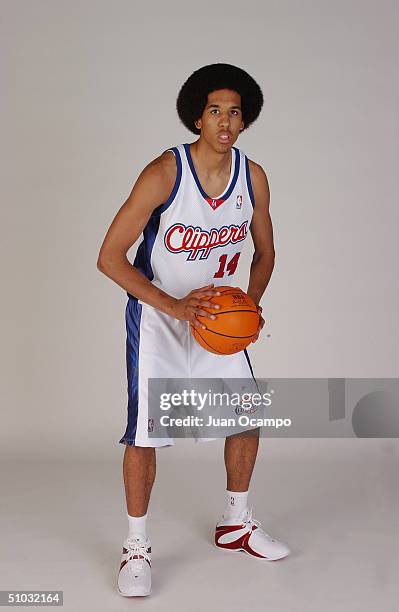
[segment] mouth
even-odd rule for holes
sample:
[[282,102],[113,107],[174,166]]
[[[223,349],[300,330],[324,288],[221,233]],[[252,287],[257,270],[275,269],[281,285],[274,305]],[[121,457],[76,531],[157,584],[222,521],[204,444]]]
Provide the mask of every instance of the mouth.
[[220,132],[217,137],[219,143],[228,144],[230,143],[232,139],[232,135],[228,132]]

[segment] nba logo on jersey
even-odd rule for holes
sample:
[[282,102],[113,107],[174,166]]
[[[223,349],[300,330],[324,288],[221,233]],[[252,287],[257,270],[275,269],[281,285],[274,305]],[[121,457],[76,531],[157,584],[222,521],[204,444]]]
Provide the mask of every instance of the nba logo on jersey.
[[242,195],[237,195],[236,205],[236,209],[241,209],[242,207]]

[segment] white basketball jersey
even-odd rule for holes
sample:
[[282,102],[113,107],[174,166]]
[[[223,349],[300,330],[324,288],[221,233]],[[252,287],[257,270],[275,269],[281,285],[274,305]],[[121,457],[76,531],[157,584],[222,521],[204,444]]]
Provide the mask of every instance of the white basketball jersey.
[[231,147],[231,170],[228,184],[224,192],[215,198],[209,197],[202,188],[191,157],[189,144],[181,144],[166,150],[172,150],[176,158],[177,172],[175,184],[168,200],[154,210],[143,232],[144,237],[138,249],[133,265],[157,286],[174,297],[181,298],[194,289],[213,283],[217,285],[234,285],[241,252],[248,234],[253,212],[254,200],[250,178],[248,158],[239,148]]

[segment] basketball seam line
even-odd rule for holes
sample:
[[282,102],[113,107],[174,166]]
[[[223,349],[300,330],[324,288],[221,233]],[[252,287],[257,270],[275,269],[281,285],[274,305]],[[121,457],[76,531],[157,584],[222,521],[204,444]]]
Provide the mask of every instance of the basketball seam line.
[[[229,338],[243,339],[250,338],[254,336],[254,334],[251,334],[247,336],[238,336],[223,334],[219,332],[214,331],[208,328],[205,330],[216,335],[218,335]],[[199,334],[206,344],[212,348],[210,344],[206,342],[206,341],[201,334]],[[197,333],[199,333],[197,328],[191,324],[194,329]],[[200,322],[196,315],[194,315],[196,319]]]
[[[258,315],[258,312],[253,310],[244,309],[241,309],[237,310],[232,310],[217,312],[213,312],[209,314],[213,314],[218,315],[229,313],[244,312],[248,313],[252,313],[256,315]],[[202,315],[198,315],[201,316],[204,318],[206,318]]]
[[[218,351],[207,342],[199,332],[198,329],[193,326],[194,331],[200,336],[202,340],[208,347],[212,349],[212,351],[216,352],[218,354],[223,355],[225,354]],[[195,316],[196,318],[196,315]]]
[[206,328],[206,332],[207,331],[214,334],[222,336],[227,338],[244,339],[248,338],[252,338],[256,332],[255,332],[252,334],[245,336],[237,336],[233,335],[223,334],[219,332],[214,331],[208,328]]

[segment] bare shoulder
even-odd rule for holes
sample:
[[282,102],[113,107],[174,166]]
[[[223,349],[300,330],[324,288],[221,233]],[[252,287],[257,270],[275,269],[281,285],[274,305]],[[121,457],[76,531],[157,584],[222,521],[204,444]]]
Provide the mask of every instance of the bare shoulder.
[[174,153],[170,150],[166,150],[157,158],[156,159],[166,167],[164,168],[176,170],[176,159]]
[[261,165],[257,163],[252,160],[248,159],[249,165],[250,174],[251,182],[254,194],[255,202],[263,201],[268,204],[270,197],[270,192],[268,179],[265,171]]
[[164,151],[163,153],[154,159],[145,167],[144,171],[147,170],[149,175],[157,176],[164,182],[168,184],[172,182],[172,188],[176,178],[177,166],[174,153],[171,151]]
[[262,166],[252,160],[248,159],[251,179],[253,186],[257,185],[262,186],[268,185],[268,181],[266,173]]
[[145,192],[145,199],[152,203],[154,207],[166,201],[171,193],[175,183],[177,172],[177,166],[173,152],[169,151],[165,151],[160,155],[152,160],[144,167],[139,176],[133,189],[132,195],[136,191],[142,198]]

